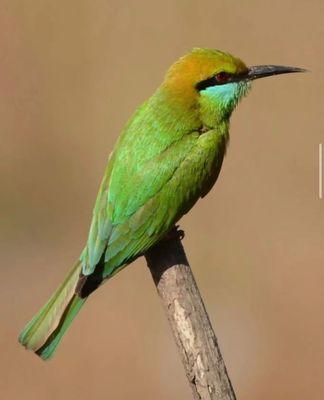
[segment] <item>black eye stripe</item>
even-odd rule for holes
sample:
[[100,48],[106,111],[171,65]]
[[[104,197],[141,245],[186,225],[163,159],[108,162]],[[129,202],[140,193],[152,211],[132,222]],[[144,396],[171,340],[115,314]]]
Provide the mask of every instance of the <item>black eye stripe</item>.
[[217,79],[217,75],[215,75],[204,80],[196,84],[195,87],[198,91],[201,91],[213,86],[219,85],[223,85],[232,82],[237,82],[242,80],[246,78],[246,74],[245,73],[236,75],[230,74],[228,72],[228,80],[226,81],[218,81]]
[[218,83],[215,76],[213,76],[207,79],[197,83],[196,86],[195,86],[198,91],[204,90],[209,87],[217,85]]

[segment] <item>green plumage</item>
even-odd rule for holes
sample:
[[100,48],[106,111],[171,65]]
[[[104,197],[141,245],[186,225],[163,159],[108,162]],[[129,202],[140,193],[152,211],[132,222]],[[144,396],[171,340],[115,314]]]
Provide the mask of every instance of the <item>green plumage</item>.
[[81,269],[81,264],[78,262],[71,270],[64,281],[45,305],[26,326],[19,336],[19,341],[26,347],[33,350],[45,360],[51,357],[56,348],[73,319],[85,301],[85,299],[81,299],[74,293]]
[[215,180],[222,162],[227,138],[227,124],[221,124],[215,129],[211,129],[201,135],[203,125],[199,118],[188,118],[179,125],[179,120],[186,110],[179,107],[178,115],[163,91],[159,91],[140,108],[126,128],[109,162],[105,177],[102,183],[94,212],[89,240],[81,258],[84,275],[93,274],[99,261],[104,254],[104,268],[103,277],[107,278],[123,265],[143,253],[154,243],[167,233],[178,219],[191,208],[198,199]]
[[199,198],[206,195],[217,179],[226,149],[230,115],[240,99],[246,94],[250,86],[249,81],[270,74],[300,71],[289,67],[260,66],[248,69],[242,61],[226,53],[205,49],[194,49],[175,63],[168,72],[164,81],[152,97],[141,106],[127,124],[111,154],[97,198],[87,243],[78,262],[62,284],[47,303],[25,328],[18,339],[25,347],[34,351],[44,359],[51,357],[67,329],[89,295],[105,281],[146,251],[164,236],[183,215],[189,211]]

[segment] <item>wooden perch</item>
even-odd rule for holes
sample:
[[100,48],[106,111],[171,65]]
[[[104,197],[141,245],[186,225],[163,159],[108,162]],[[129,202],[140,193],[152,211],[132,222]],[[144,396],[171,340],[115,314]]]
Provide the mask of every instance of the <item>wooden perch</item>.
[[169,240],[162,240],[145,254],[146,260],[166,312],[185,370],[188,380],[193,392],[194,399],[211,400],[232,400],[236,399],[217,341],[202,299],[184,251],[179,235],[175,235]]

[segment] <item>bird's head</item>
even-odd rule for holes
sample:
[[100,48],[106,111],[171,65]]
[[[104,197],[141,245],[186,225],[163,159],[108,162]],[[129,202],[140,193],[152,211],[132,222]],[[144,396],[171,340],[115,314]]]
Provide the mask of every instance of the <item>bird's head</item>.
[[244,62],[228,53],[217,50],[195,48],[172,65],[167,74],[164,82],[162,86],[176,99],[192,108],[197,110],[201,114],[201,118],[207,126],[212,126],[216,122],[229,119],[230,116],[235,107],[242,97],[247,94],[251,86],[251,81],[260,78],[273,75],[296,72],[304,72],[305,70],[300,68],[268,65],[264,65],[251,67],[247,67]]

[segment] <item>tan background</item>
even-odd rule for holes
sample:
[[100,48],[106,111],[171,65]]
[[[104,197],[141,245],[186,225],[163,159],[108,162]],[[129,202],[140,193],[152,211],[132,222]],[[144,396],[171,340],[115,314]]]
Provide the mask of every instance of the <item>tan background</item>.
[[190,398],[190,393],[162,310],[149,274],[142,259],[116,277],[93,297],[75,322],[53,361],[44,363],[18,346],[16,338],[20,329],[51,293],[78,255],[86,238],[92,207],[108,154],[121,128],[136,106],[154,91],[171,62],[195,45],[225,49],[241,57],[249,64],[276,63],[310,68],[313,74],[278,77],[255,82],[254,90],[233,115],[230,147],[216,189],[181,222],[187,234],[184,243],[218,337],[239,400],[322,399],[324,395],[324,293],[323,201],[318,200],[318,143],[324,141],[323,115],[324,83],[323,63],[324,1],[214,1],[106,1],[102,0],[34,1],[1,0],[0,17],[0,63],[1,207],[0,374],[0,391],[2,399],[139,399],[174,400]]

